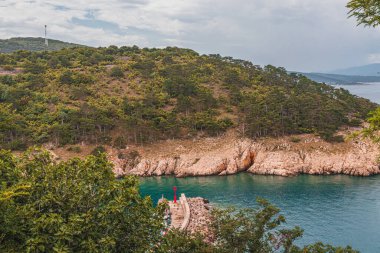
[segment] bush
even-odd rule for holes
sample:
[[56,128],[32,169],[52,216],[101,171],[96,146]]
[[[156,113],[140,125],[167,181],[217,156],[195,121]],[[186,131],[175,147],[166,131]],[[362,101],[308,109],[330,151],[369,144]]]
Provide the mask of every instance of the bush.
[[334,135],[333,137],[328,140],[328,141],[332,142],[341,143],[345,142],[344,136],[342,135]]
[[4,65],[3,68],[5,71],[13,71],[15,69],[14,66],[10,65]]
[[106,149],[102,146],[98,146],[92,150],[91,155],[98,156],[104,153],[106,153]]
[[116,78],[122,78],[124,77],[124,73],[122,69],[120,67],[116,66],[115,66],[111,68],[110,72],[110,76]]
[[73,73],[70,71],[65,71],[59,78],[59,82],[63,84],[73,84],[74,82]]
[[100,144],[106,145],[110,145],[112,142],[112,137],[104,134],[105,135],[101,135],[98,140],[99,140]]
[[78,146],[69,146],[71,147],[67,148],[67,151],[78,153],[81,153],[82,151],[82,149]]
[[348,124],[349,126],[356,127],[360,127],[362,122],[360,119],[358,119],[354,118],[356,119],[351,119]]
[[5,76],[0,76],[0,83],[6,84],[7,85],[11,85],[16,83],[16,82],[12,76],[10,75],[3,75]]
[[141,157],[140,153],[136,150],[133,150],[128,153],[128,158],[133,160],[137,159]]
[[324,132],[320,133],[320,136],[326,141],[330,142],[341,143],[345,141],[344,138],[344,136],[340,135],[334,135],[334,133],[329,131],[328,132]]
[[292,136],[291,138],[290,136],[290,141],[294,143],[299,143],[301,140],[301,138]]
[[132,168],[136,166],[141,160],[141,156],[138,151],[134,150],[133,150],[126,154],[126,155],[124,159],[128,160],[128,161],[126,165],[130,168]]
[[116,138],[114,142],[114,145],[113,146],[119,149],[125,149],[126,147],[126,141],[124,137],[120,136]]
[[16,141],[9,142],[6,146],[6,148],[12,150],[16,150],[23,151],[27,149],[27,143],[23,142],[25,141],[19,140],[14,140]]
[[46,66],[41,63],[31,62],[29,62],[24,64],[24,68],[25,72],[35,74],[43,74],[46,70]]
[[127,154],[123,153],[118,153],[118,159],[124,160],[128,158]]

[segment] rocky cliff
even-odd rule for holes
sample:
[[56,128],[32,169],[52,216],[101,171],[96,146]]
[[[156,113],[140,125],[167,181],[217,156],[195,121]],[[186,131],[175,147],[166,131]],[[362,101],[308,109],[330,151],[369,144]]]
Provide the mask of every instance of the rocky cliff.
[[222,137],[180,141],[171,140],[142,147],[130,147],[124,150],[109,150],[110,156],[115,165],[115,174],[120,175],[156,176],[171,175],[179,177],[217,175],[227,175],[245,171],[256,174],[291,176],[301,174],[315,174],[319,175],[338,174],[343,174],[359,176],[367,176],[380,173],[379,165],[377,159],[379,153],[377,145],[368,140],[350,140],[343,143],[328,143],[315,136],[309,135],[296,136],[276,139],[266,139],[254,141],[249,139],[239,139],[232,132]]

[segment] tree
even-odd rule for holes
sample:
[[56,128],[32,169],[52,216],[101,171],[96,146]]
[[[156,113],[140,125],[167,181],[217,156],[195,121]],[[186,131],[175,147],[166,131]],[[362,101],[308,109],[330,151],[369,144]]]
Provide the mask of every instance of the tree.
[[375,27],[379,25],[380,25],[380,0],[352,0],[348,2],[347,7],[349,10],[349,17],[355,17],[357,21],[358,25],[370,26]]
[[206,243],[202,235],[198,234],[190,234],[187,232],[176,230],[171,230],[164,236],[161,242],[155,250],[156,253],[187,253],[191,252],[198,253],[218,253],[217,249],[211,244]]
[[379,143],[380,143],[380,138],[379,134],[380,128],[380,107],[377,108],[377,109],[369,113],[369,117],[367,120],[368,124],[369,123],[367,127],[366,127],[359,132],[354,134],[354,138],[357,135],[363,135],[364,137],[368,137],[372,139],[374,142]]
[[83,160],[75,159],[66,162],[56,163],[51,159],[48,153],[32,149],[19,159],[15,158],[8,151],[0,153],[0,215],[0,252],[147,252],[158,242],[161,237],[160,233],[163,226],[162,219],[162,211],[161,207],[154,208],[150,198],[143,198],[139,195],[137,177],[127,177],[121,180],[116,179],[112,171],[112,166],[107,160],[105,155],[91,156]]
[[215,236],[215,244],[216,250],[212,252],[225,253],[244,253],[248,252],[253,253],[272,253],[276,252],[291,253],[359,253],[348,246],[347,248],[335,247],[329,245],[325,245],[319,242],[315,244],[304,246],[302,249],[294,244],[295,240],[302,237],[303,231],[300,227],[288,228],[284,227],[285,217],[279,214],[280,210],[276,207],[272,205],[267,201],[262,199],[257,199],[259,206],[257,209],[251,209],[237,210],[233,208],[222,210],[215,210],[213,214],[214,221],[212,222],[213,232]]
[[213,216],[214,218],[213,227],[216,239],[215,245],[219,250],[219,252],[226,252],[242,253],[249,252],[254,253],[269,252],[276,252],[280,249],[287,253],[294,248],[293,244],[294,240],[302,236],[302,230],[298,227],[291,229],[277,229],[281,224],[285,222],[285,218],[281,215],[278,215],[279,209],[262,199],[257,199],[260,206],[258,209],[247,209],[238,211],[233,208],[224,210],[215,210]]

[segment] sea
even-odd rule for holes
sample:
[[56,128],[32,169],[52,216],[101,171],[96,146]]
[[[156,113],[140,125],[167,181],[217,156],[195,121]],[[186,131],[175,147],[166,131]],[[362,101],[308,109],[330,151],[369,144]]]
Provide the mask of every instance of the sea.
[[[192,177],[187,178],[161,177],[142,178],[140,190],[144,196],[150,196],[155,204],[162,195],[168,198],[173,198],[172,186],[177,186],[179,193],[183,192],[190,197],[200,196],[209,200],[212,205],[220,207],[234,206],[238,208],[252,208],[257,207],[256,199],[260,197],[268,200],[273,204],[281,209],[281,213],[286,217],[286,227],[300,226],[304,231],[303,237],[295,242],[300,246],[320,241],[334,245],[344,246],[349,245],[363,253],[380,253],[380,176],[362,177],[357,177],[342,175],[323,176],[305,175],[294,177],[287,177],[254,175],[247,173],[241,173],[236,175],[226,176]],[[344,85],[335,85],[349,90],[353,94],[370,99],[372,101],[380,104],[380,83],[368,83],[366,84]]]
[[363,83],[359,84],[341,85],[333,85],[338,88],[342,88],[347,90],[351,93],[358,96],[366,98],[376,103],[380,104],[380,82],[376,83]]

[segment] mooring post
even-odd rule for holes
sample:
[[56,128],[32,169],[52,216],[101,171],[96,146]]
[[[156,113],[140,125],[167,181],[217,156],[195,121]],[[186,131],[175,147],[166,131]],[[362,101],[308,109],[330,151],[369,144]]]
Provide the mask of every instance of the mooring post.
[[175,186],[173,187],[174,195],[174,203],[176,203],[177,199],[176,193],[177,189],[177,187]]

